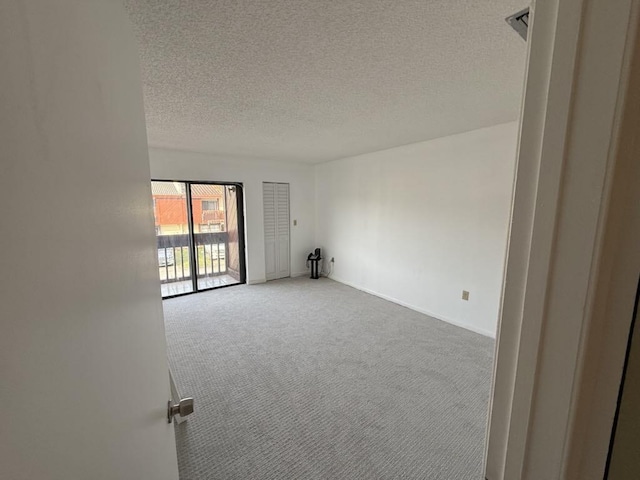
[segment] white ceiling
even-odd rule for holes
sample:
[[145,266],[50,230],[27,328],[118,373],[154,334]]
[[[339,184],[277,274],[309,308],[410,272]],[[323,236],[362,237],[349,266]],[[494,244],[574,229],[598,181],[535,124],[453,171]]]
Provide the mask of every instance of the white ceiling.
[[252,157],[315,163],[435,138],[518,119],[527,45],[503,20],[528,4],[522,0],[124,0],[140,43],[149,142],[152,146],[213,153],[233,157]]

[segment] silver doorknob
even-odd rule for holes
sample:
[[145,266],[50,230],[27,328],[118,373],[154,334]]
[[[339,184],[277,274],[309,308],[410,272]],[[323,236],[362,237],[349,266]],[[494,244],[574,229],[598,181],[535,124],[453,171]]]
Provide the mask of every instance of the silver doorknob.
[[193,413],[194,409],[194,399],[190,397],[179,400],[179,403],[174,405],[171,400],[168,403],[168,413],[167,415],[168,423],[172,423],[172,420],[175,415],[179,415],[181,417],[185,417]]

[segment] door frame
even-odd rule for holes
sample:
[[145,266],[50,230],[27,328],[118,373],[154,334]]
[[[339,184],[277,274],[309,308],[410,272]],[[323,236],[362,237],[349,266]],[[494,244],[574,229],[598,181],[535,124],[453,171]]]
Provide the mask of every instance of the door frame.
[[628,81],[638,86],[638,75],[631,79],[631,60],[639,16],[639,0],[549,0],[532,5],[528,53],[528,66],[522,112],[510,232],[497,342],[496,359],[487,435],[485,477],[490,480],[577,478],[586,479],[603,477],[632,310],[636,282],[627,282],[631,272],[636,274],[640,264],[633,240],[639,240],[640,223],[631,208],[622,208],[630,198],[640,204],[639,194],[629,187],[632,179],[638,179],[638,168],[631,160],[640,153],[630,128],[640,117],[626,108]]
[[[195,273],[192,277],[193,290],[190,292],[180,293],[163,297],[164,300],[222,288],[232,287],[237,285],[246,284],[246,249],[244,204],[244,186],[242,182],[214,181],[163,179],[153,178],[149,181],[154,182],[184,183],[186,186],[185,192],[187,205],[187,219],[189,230],[189,253],[191,262]],[[237,202],[241,208],[237,208],[238,239],[240,244],[241,255],[239,255],[240,281],[237,283],[229,285],[224,285],[202,289],[197,289],[197,267],[195,249],[195,236],[192,211],[191,184],[233,186],[238,187],[237,194]]]

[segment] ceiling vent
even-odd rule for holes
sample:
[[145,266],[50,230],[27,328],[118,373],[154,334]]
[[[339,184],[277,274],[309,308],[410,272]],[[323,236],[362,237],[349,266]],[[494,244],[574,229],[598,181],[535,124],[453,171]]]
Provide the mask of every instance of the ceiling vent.
[[529,21],[529,9],[528,7],[506,18],[507,23],[526,41],[527,40],[527,36]]

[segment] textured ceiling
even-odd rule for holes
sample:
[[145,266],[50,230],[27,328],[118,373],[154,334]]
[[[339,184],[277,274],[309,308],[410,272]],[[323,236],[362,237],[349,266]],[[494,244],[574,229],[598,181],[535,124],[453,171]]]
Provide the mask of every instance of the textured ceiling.
[[125,0],[140,46],[149,142],[152,146],[213,153],[233,157],[253,157],[314,163],[383,149],[501,123],[517,119],[523,80],[526,44],[506,23],[504,18],[527,5],[525,0]]

